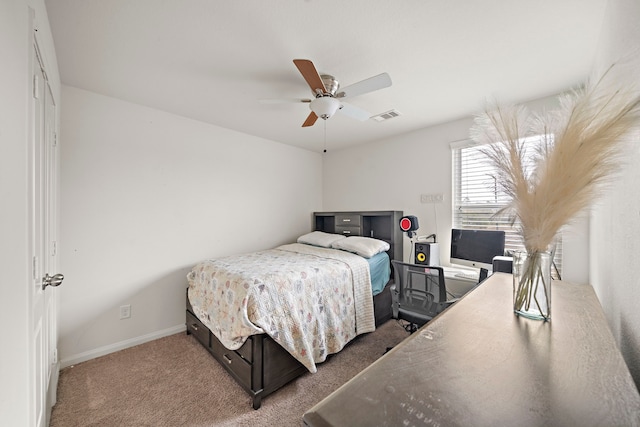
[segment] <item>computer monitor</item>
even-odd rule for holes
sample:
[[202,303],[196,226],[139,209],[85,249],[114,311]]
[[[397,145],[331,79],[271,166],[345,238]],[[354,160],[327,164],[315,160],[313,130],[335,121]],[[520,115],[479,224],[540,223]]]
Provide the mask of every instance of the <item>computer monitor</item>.
[[504,255],[505,239],[505,232],[496,230],[481,230],[459,229],[452,229],[451,238],[451,244],[450,263],[479,268],[492,269],[492,262],[494,257]]

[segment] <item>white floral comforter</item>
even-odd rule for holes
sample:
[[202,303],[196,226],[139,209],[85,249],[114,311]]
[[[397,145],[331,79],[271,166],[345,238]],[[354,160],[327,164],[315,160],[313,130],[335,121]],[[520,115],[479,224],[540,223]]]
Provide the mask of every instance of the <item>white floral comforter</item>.
[[238,349],[250,335],[265,333],[270,336],[312,372],[316,372],[315,364],[324,361],[328,355],[339,351],[357,335],[375,330],[370,274],[368,264],[362,257],[346,252],[295,243],[264,251],[204,261],[195,266],[187,276],[189,284],[188,295],[196,316],[212,331],[226,348]]

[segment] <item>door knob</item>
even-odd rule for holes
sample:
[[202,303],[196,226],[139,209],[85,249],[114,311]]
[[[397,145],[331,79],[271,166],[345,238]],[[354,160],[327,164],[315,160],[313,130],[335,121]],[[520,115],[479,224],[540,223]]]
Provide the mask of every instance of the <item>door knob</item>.
[[48,286],[56,287],[62,284],[64,277],[62,274],[56,274],[52,276],[51,277],[48,273],[43,277],[42,284],[42,288],[43,290]]

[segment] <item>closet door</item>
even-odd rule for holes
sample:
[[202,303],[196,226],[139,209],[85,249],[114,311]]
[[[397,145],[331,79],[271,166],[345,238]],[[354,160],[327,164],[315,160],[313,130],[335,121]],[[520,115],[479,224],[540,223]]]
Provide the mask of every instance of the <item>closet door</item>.
[[58,365],[57,361],[56,288],[62,281],[62,275],[57,274],[56,248],[57,176],[57,167],[56,108],[36,39],[34,34],[32,58],[33,80],[31,125],[29,155],[29,211],[30,215],[29,234],[29,247],[31,263],[31,279],[29,285],[30,312],[28,329],[30,337],[29,362],[32,380],[30,386],[30,406],[33,419],[32,425],[43,427],[48,425],[51,407],[55,401],[55,388],[57,384]]

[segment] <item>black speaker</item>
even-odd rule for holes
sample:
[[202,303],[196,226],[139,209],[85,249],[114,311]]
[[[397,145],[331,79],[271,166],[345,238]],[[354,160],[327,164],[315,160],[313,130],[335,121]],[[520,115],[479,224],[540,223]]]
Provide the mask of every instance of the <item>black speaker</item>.
[[415,231],[419,228],[418,220],[416,216],[402,216],[399,221],[399,226],[402,231],[407,233],[407,235],[411,238],[416,235]]
[[417,242],[414,247],[415,251],[414,263],[420,265],[439,266],[440,262],[439,257],[439,243],[429,243]]

